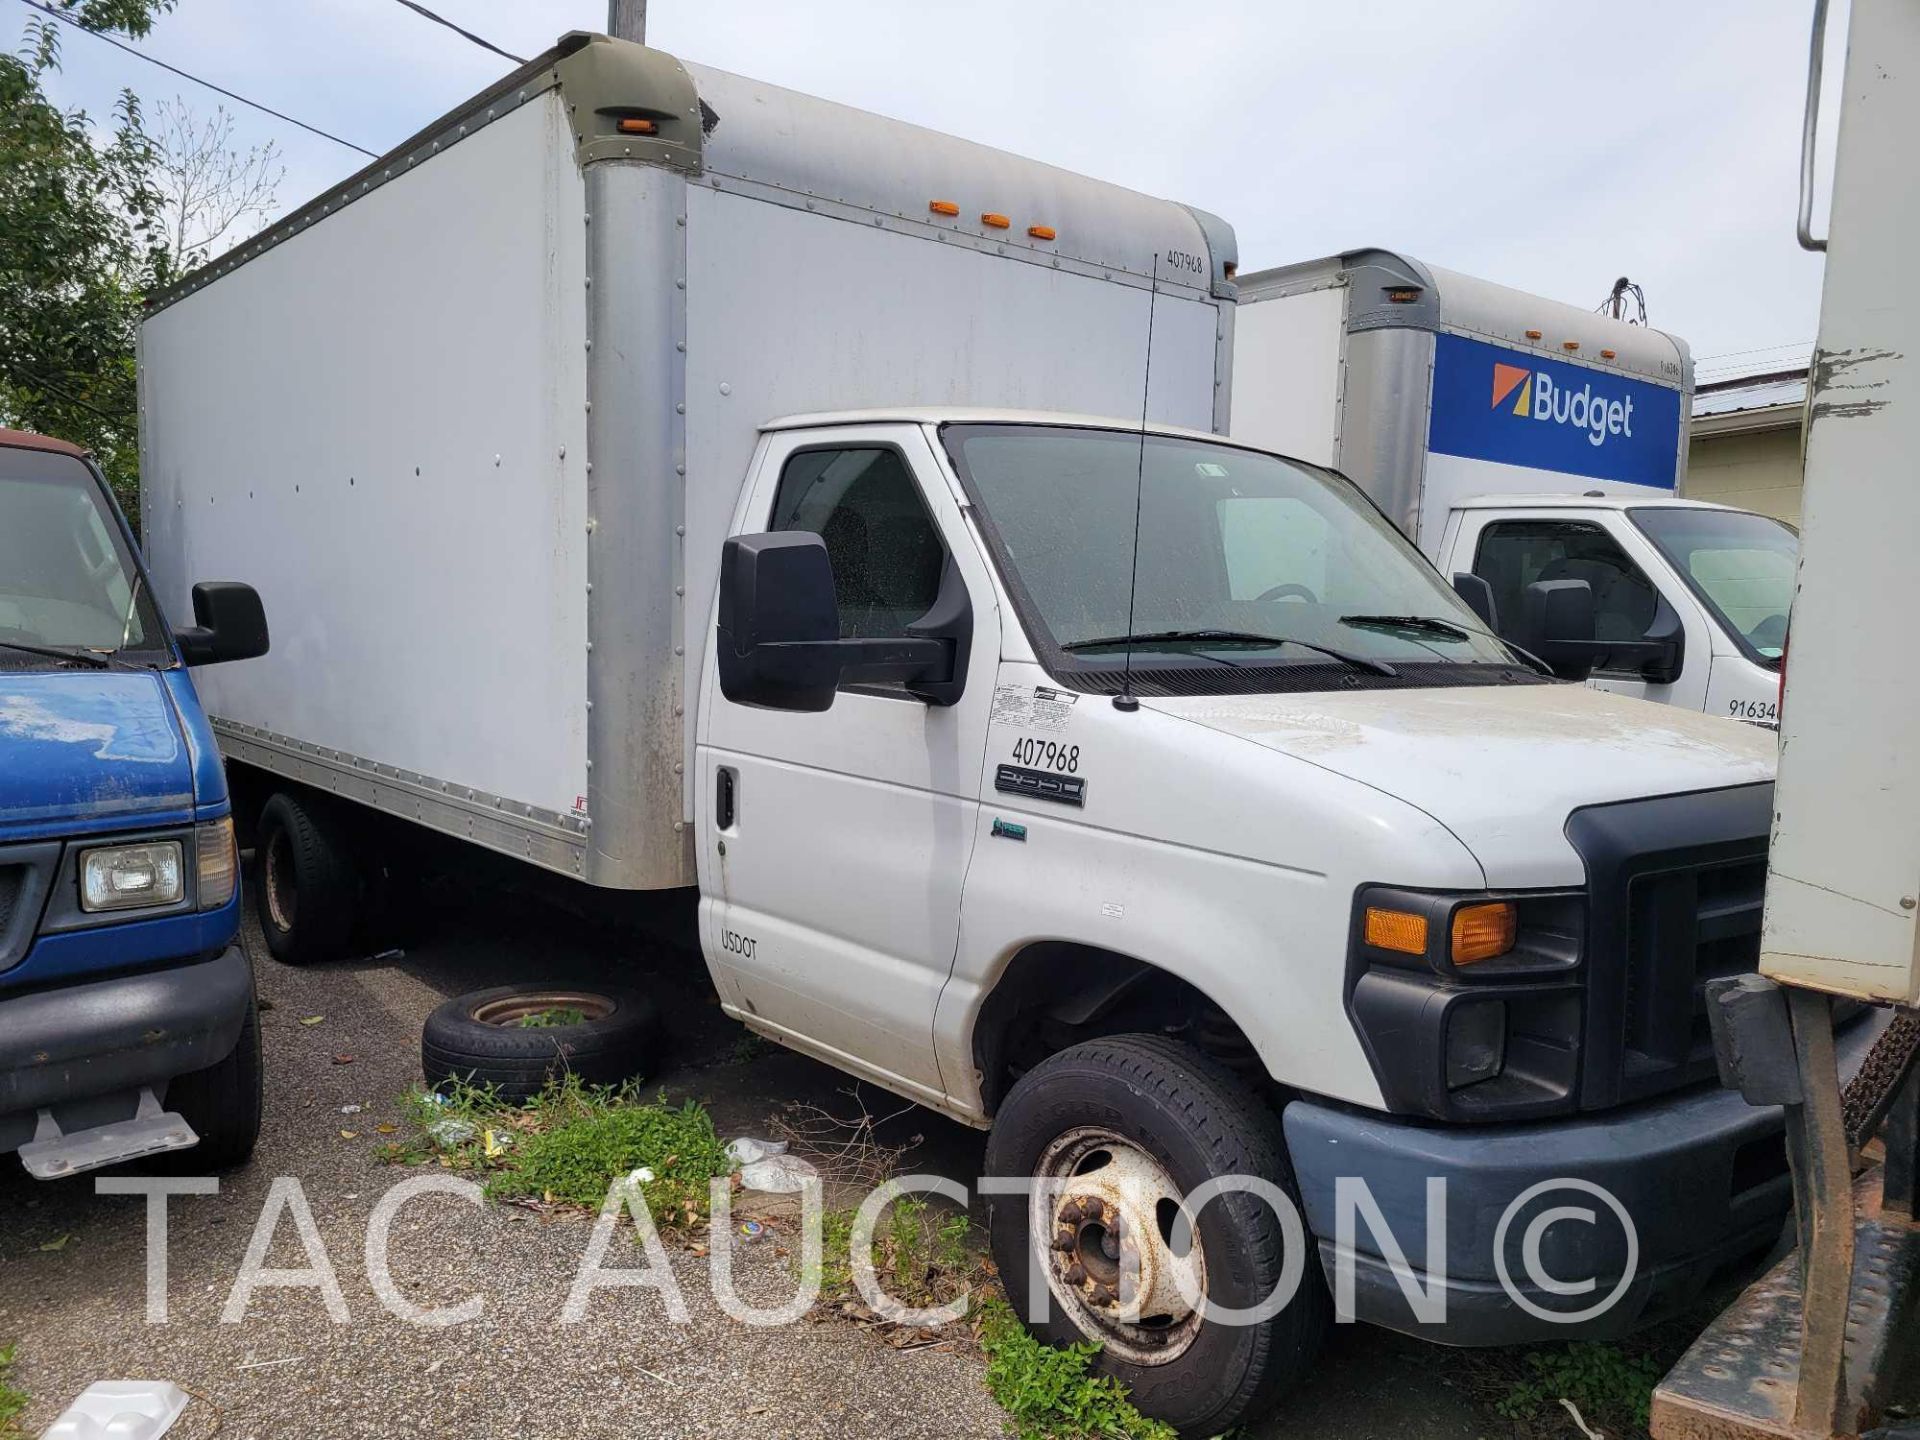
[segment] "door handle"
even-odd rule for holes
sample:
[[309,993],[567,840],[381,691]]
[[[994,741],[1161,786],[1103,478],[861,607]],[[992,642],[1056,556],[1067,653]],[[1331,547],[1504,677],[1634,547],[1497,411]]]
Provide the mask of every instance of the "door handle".
[[736,771],[730,767],[722,766],[717,769],[716,780],[715,812],[716,826],[719,830],[726,831],[733,829],[737,815],[737,802],[738,780]]

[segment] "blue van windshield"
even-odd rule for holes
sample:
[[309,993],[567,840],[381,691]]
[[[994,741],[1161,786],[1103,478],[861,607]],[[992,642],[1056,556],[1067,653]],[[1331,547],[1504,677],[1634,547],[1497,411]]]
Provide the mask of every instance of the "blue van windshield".
[[[146,660],[164,659],[170,652],[163,630],[99,482],[83,462],[65,453],[0,447],[0,643],[100,654],[131,652]],[[0,662],[11,668],[34,663],[31,651],[0,648]]]

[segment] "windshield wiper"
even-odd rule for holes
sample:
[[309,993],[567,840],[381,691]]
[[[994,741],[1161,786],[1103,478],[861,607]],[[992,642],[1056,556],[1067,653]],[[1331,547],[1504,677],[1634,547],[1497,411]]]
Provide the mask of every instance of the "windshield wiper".
[[1552,678],[1554,672],[1545,662],[1511,640],[1485,629],[1476,630],[1436,617],[1417,615],[1348,615],[1340,617],[1340,623],[1360,628],[1399,629],[1417,631],[1458,640],[1465,640],[1477,635],[1494,640],[1521,658],[1523,662],[1541,674]]
[[1254,644],[1270,646],[1293,645],[1325,655],[1351,667],[1386,677],[1397,677],[1398,671],[1387,662],[1291,637],[1228,629],[1196,628],[1103,637],[1072,642],[1060,648],[1069,652],[1102,647],[1178,642],[1237,644]]
[[105,657],[86,652],[10,640],[0,640],[0,648],[62,660],[76,661],[94,669],[108,669],[112,662]]
[[1460,640],[1471,639],[1471,632],[1461,626],[1439,618],[1421,615],[1384,615],[1356,614],[1340,616],[1340,623],[1353,627],[1414,630]]

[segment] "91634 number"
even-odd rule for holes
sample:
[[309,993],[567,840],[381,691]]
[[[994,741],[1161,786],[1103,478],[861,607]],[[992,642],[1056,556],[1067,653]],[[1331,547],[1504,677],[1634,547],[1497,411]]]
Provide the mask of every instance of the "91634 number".
[[1729,713],[1732,717],[1768,726],[1777,726],[1779,721],[1777,702],[1731,699],[1729,703]]
[[1068,774],[1078,773],[1079,746],[1031,738],[1020,738],[1013,743],[1011,758],[1015,764],[1028,767],[1049,769]]

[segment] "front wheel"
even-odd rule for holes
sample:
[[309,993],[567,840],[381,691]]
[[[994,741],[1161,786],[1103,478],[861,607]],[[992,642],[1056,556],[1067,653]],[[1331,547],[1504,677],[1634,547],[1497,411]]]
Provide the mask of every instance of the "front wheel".
[[[1229,1188],[1192,1215],[1182,1201],[1213,1177],[1242,1176],[1277,1187],[1298,1216],[1298,1204],[1277,1115],[1230,1073],[1190,1047],[1152,1035],[1128,1035],[1088,1042],[1054,1055],[1023,1076],[999,1109],[987,1148],[987,1174],[1034,1179],[1033,1195],[990,1195],[986,1202],[992,1250],[1011,1302],[1039,1337],[1053,1344],[1099,1341],[1098,1367],[1125,1385],[1138,1409],[1189,1436],[1218,1435],[1255,1414],[1303,1379],[1324,1340],[1330,1308],[1317,1256],[1308,1242],[1293,1252],[1279,1212],[1260,1196]],[[1293,1283],[1291,1298],[1270,1317],[1250,1324],[1226,1323],[1218,1310],[1256,1310],[1285,1282]],[[1043,1308],[1033,1306],[1029,1271],[1036,1268],[1048,1287]]]

